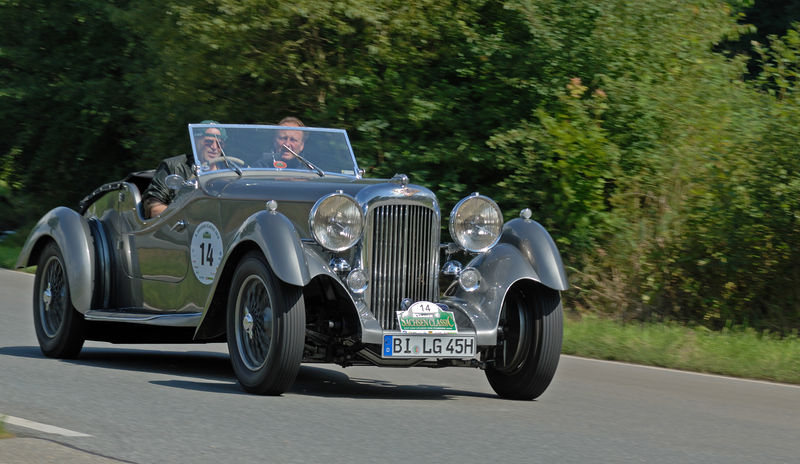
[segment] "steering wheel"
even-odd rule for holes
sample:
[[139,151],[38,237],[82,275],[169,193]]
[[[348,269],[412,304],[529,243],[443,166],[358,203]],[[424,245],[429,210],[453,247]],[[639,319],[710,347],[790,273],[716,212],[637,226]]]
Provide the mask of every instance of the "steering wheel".
[[247,167],[247,163],[241,159],[236,157],[230,156],[226,156],[224,157],[219,157],[209,162],[209,166],[216,164],[221,164],[225,167],[226,161],[236,164],[240,167]]

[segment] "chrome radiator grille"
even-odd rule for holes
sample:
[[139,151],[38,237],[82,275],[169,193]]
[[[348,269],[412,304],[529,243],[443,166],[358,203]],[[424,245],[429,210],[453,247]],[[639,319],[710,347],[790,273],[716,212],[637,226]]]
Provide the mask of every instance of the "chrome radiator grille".
[[433,301],[437,296],[439,225],[435,211],[425,206],[392,204],[376,207],[372,212],[371,225],[368,229],[368,247],[366,255],[370,272],[370,282],[368,299],[372,313],[384,329],[392,330],[397,329],[396,311],[400,309],[400,303],[405,298],[409,298],[413,301],[424,300]]

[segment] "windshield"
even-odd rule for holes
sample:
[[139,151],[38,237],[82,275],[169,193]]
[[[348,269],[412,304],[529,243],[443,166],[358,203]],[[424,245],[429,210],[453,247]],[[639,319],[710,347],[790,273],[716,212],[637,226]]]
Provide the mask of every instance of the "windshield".
[[189,124],[189,131],[195,163],[201,175],[224,169],[240,171],[259,170],[298,170],[315,172],[320,175],[329,174],[356,176],[358,169],[346,132],[340,129],[332,129],[286,126],[215,124]]

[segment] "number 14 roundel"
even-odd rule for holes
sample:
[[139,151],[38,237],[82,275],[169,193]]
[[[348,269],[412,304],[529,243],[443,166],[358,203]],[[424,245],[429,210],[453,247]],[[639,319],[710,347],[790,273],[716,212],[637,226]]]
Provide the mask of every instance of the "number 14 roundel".
[[205,285],[209,285],[213,282],[216,271],[222,259],[223,253],[223,247],[220,233],[214,224],[206,220],[196,228],[192,237],[191,246],[191,257],[192,267],[195,275],[198,280]]

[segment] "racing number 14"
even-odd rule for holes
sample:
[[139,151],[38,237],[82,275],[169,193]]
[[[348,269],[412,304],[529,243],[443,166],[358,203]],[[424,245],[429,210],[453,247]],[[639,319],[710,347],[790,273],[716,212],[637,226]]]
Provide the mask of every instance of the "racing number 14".
[[201,254],[200,252],[201,261],[201,265],[205,266],[207,263],[209,266],[213,266],[213,260],[214,262],[213,253],[213,248],[211,243],[201,242],[200,245]]
[[193,234],[190,249],[192,268],[197,279],[205,285],[213,284],[217,268],[222,261],[224,248],[219,231],[211,222],[206,221],[198,225]]

